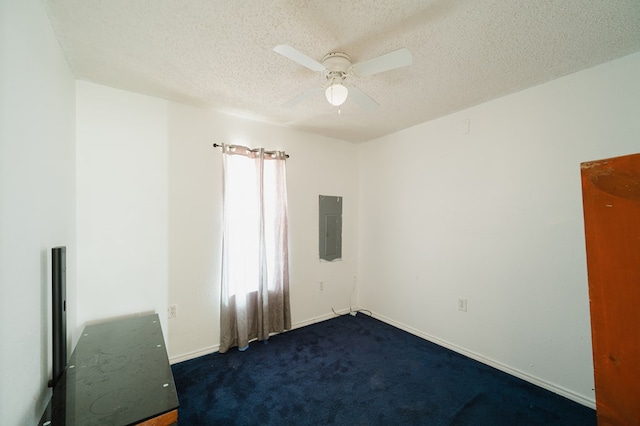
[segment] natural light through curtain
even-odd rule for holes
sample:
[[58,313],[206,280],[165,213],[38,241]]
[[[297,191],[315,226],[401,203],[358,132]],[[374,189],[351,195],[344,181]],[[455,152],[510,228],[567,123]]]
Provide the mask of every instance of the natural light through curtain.
[[286,155],[282,152],[266,152],[262,149],[251,150],[241,146],[223,145],[223,236],[221,302],[221,335],[220,352],[226,352],[230,347],[237,346],[243,350],[252,339],[267,340],[270,333],[280,332],[291,328],[289,298],[286,169]]

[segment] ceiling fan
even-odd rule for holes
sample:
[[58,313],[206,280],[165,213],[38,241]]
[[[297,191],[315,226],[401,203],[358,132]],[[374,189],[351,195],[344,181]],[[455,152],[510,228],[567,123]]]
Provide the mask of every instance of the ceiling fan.
[[[348,97],[366,112],[372,112],[378,108],[379,104],[362,90],[352,85],[348,87],[344,84],[347,77],[368,77],[383,72],[407,66],[412,65],[412,54],[408,49],[403,48],[353,65],[350,56],[345,53],[337,52],[327,53],[320,63],[289,45],[278,45],[273,50],[281,55],[302,65],[314,71],[323,73],[326,79],[326,85],[324,89],[327,100],[331,105],[338,106],[342,105]],[[291,107],[313,96],[323,89],[315,87],[303,92],[287,102],[282,106]]]

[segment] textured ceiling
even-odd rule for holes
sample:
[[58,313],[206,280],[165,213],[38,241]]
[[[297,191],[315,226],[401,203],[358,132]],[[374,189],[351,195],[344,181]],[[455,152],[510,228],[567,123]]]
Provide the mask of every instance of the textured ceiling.
[[[349,141],[366,141],[640,50],[640,0],[448,0],[316,1],[274,0],[270,1],[204,0],[43,0],[56,34],[76,78],[136,92],[213,109]],[[321,92],[290,109],[281,105],[307,89],[323,85],[324,77],[272,51],[278,44],[288,44],[319,62],[328,52],[345,52],[357,63],[406,46],[413,54],[413,65],[368,77],[349,78],[347,82],[365,91],[381,105],[377,111],[365,113],[349,100],[340,110],[328,104]]]

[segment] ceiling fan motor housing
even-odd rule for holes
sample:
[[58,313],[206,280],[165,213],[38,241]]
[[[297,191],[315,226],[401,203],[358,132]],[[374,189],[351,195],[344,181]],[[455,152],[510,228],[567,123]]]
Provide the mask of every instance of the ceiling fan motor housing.
[[346,76],[348,71],[352,64],[349,55],[339,52],[334,52],[326,55],[325,56],[322,61],[322,65],[326,68],[326,78],[331,84],[343,81]]

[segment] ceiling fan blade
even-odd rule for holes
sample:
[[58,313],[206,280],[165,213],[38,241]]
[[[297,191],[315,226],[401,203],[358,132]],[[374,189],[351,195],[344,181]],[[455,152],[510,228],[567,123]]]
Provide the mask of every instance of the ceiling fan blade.
[[288,45],[277,45],[273,50],[278,53],[285,57],[298,63],[314,71],[324,71],[325,67],[320,63],[292,47]]
[[406,66],[411,65],[413,61],[411,52],[406,47],[398,50],[382,55],[354,65],[352,67],[353,73],[359,76],[368,76]]
[[318,87],[314,87],[299,94],[293,98],[283,104],[282,106],[289,108],[293,107],[302,102],[308,99],[321,92],[322,88]]
[[373,112],[379,108],[379,104],[362,90],[356,87],[349,87],[349,93],[348,98],[358,105],[363,111],[368,112]]

